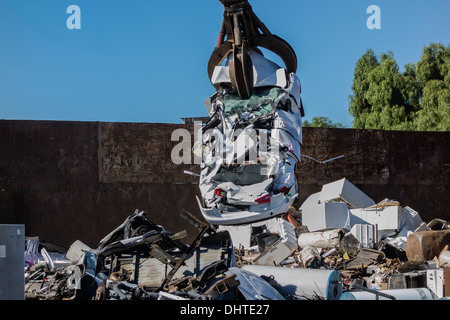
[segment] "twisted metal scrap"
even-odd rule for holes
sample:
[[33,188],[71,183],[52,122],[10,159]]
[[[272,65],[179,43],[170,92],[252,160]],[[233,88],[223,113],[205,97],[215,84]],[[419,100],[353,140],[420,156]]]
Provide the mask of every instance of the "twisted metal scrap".
[[[291,46],[283,39],[271,33],[255,14],[247,0],[220,0],[225,8],[222,24],[217,45],[212,54],[208,63],[208,75],[211,81],[215,66],[221,65],[224,60],[230,53],[232,54],[229,66],[232,87],[236,90],[241,99],[249,99],[253,91],[253,68],[251,59],[248,53],[252,50],[262,53],[257,47],[261,47],[273,52],[282,59],[286,67],[287,73],[295,73],[297,69],[297,58],[295,53]],[[217,84],[213,86],[218,90],[219,86]]]

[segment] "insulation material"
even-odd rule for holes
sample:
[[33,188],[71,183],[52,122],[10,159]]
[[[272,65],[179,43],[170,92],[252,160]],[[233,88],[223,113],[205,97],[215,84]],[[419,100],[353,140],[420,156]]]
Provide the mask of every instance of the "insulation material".
[[344,234],[342,229],[336,229],[332,230],[329,230],[321,232],[313,232],[303,233],[299,235],[298,240],[298,245],[300,248],[304,248],[308,246],[313,246],[317,248],[327,249],[331,249],[337,246],[341,240],[343,238]]

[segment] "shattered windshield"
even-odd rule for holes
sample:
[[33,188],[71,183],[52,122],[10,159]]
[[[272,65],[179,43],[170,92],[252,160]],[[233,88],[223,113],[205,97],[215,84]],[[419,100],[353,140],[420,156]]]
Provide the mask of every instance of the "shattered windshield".
[[233,115],[239,112],[248,112],[253,114],[257,117],[265,116],[269,114],[275,109],[274,102],[277,99],[281,92],[281,88],[274,87],[272,88],[259,88],[255,90],[250,98],[246,100],[242,100],[237,96],[230,93],[225,94],[223,99],[224,107],[224,115],[229,116]]

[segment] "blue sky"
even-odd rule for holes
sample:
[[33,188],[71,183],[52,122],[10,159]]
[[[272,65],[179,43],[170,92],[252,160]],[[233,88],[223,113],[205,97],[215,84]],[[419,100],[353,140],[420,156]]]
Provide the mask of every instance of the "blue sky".
[[[0,119],[181,123],[181,117],[207,116],[203,101],[215,92],[207,77],[206,66],[216,43],[224,9],[219,0],[178,0],[164,1],[142,0],[0,0]],[[251,0],[254,11],[272,32],[288,41],[295,50],[299,60],[298,76],[302,83],[302,94],[307,120],[315,116],[325,116],[350,128],[352,119],[348,112],[348,97],[351,93],[355,63],[369,47],[378,54],[392,50],[400,67],[420,59],[422,48],[432,42],[450,43],[450,0],[340,0],[276,0]],[[381,30],[369,30],[365,23],[370,16],[366,11],[370,5],[378,5],[381,10]],[[81,30],[69,30],[65,22],[70,15],[66,11],[71,4],[81,8]]]

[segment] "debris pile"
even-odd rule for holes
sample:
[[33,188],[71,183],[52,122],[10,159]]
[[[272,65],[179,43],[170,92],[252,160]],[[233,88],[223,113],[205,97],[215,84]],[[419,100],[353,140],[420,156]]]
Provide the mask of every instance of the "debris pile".
[[119,226],[100,241],[97,248],[92,249],[80,241],[74,242],[67,252],[66,257],[70,260],[70,264],[56,269],[51,260],[47,256],[46,262],[27,266],[25,271],[26,283],[26,299],[55,300],[92,299],[97,300],[170,299],[213,299],[238,285],[234,275],[225,275],[231,265],[233,251],[227,234],[216,232],[208,225],[203,223],[187,212],[183,212],[182,216],[199,228],[199,233],[193,242],[189,245],[181,241],[187,235],[185,231],[174,234],[166,230],[162,226],[156,225],[146,219],[146,212],[137,210]]
[[[27,259],[25,270],[25,299],[54,300],[244,300],[320,300],[369,299],[428,300],[447,299],[450,295],[450,223],[440,219],[434,219],[428,223],[423,222],[418,213],[408,207],[402,208],[397,201],[385,200],[376,204],[347,180],[343,179],[323,186],[322,191],[309,197],[297,211],[293,206],[283,215],[263,221],[233,226],[215,226],[200,220],[184,210],[180,215],[197,228],[198,233],[192,243],[185,243],[186,231],[173,233],[147,220],[145,211],[137,210],[119,226],[101,240],[94,250],[77,239],[63,256],[50,254],[43,245],[40,250],[41,259]],[[29,246],[25,257],[31,256]]]
[[[251,270],[274,281],[283,282],[284,287],[295,287],[297,291],[289,292],[289,297],[299,299],[419,299],[423,300],[444,299],[450,295],[450,266],[448,261],[450,237],[449,223],[441,219],[434,219],[428,223],[423,222],[419,214],[409,207],[403,207],[396,201],[385,199],[377,204],[345,178],[322,186],[321,192],[310,195],[297,211],[293,206],[282,216],[258,223],[242,226],[221,226],[219,230],[224,229],[230,231],[237,254],[237,262],[242,268]],[[322,287],[327,289],[319,289],[317,278],[310,274],[301,274],[297,269],[313,271],[329,286]],[[339,277],[325,273],[330,271],[337,272]],[[329,291],[334,285],[336,291]]]

